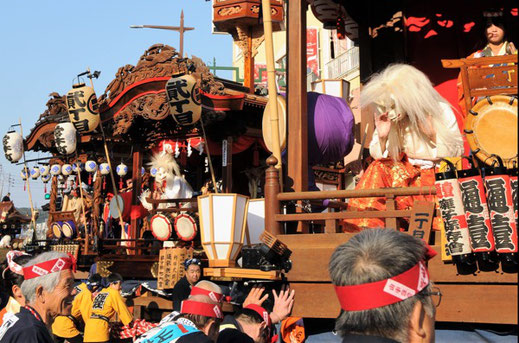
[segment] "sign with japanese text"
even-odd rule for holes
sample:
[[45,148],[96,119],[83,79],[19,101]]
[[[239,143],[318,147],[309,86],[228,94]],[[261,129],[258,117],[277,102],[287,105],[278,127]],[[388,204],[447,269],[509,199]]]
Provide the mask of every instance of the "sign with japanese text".
[[413,236],[420,239],[424,240],[428,244],[429,242],[432,225],[435,206],[434,202],[428,201],[415,201],[413,205],[409,226],[409,233]]
[[182,75],[173,77],[166,83],[166,93],[171,114],[176,122],[181,125],[191,125],[195,123],[200,119],[202,111],[200,90],[197,84],[197,80],[192,75]]
[[157,287],[159,289],[172,289],[178,280],[184,276],[185,272],[183,265],[183,262],[188,258],[192,258],[193,254],[193,250],[184,248],[166,248],[160,250],[158,266]]
[[86,86],[82,83],[73,85],[73,89],[68,92],[66,98],[66,102],[70,120],[74,125],[76,129],[79,133],[87,133],[96,129],[100,122],[100,118],[97,99],[96,95],[93,88]]
[[319,32],[317,28],[307,28],[307,43],[306,47],[307,57],[307,69],[314,74],[317,78],[320,76],[319,71],[319,58],[318,35]]

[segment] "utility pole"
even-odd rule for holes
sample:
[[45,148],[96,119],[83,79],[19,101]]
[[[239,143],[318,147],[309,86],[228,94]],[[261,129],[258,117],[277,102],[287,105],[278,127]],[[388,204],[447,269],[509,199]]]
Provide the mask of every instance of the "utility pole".
[[173,26],[151,25],[131,25],[130,28],[146,28],[159,29],[175,31],[179,32],[180,36],[179,49],[179,54],[180,58],[184,58],[183,51],[184,32],[189,31],[196,29],[193,27],[185,27],[184,24],[184,14],[182,9],[181,13],[180,20],[180,26]]

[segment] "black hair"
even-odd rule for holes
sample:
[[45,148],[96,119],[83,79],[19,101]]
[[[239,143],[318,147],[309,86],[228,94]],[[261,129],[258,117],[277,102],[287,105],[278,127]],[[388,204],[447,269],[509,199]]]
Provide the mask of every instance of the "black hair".
[[186,259],[183,264],[184,264],[184,268],[187,272],[188,267],[193,264],[197,265],[201,267],[201,263],[202,264],[200,260],[196,258],[192,258],[190,259]]
[[109,275],[106,280],[107,280],[108,285],[113,284],[111,283],[121,282],[123,281],[123,277],[119,274],[117,273],[113,273]]
[[[23,275],[17,274],[12,272],[8,267],[7,260],[2,263],[1,268],[3,272],[2,274],[2,278],[0,279],[1,283],[1,287],[6,291],[9,296],[13,297],[12,286],[16,285],[20,287],[24,280]],[[13,258],[13,262],[17,263],[18,265],[22,266],[28,262],[34,256],[28,255],[22,255]]]
[[102,282],[102,278],[100,274],[97,273],[90,276],[87,281],[87,284],[94,286],[100,286]]
[[253,324],[259,324],[263,322],[264,320],[260,314],[253,310],[248,308],[241,308],[243,309],[237,311],[234,315],[234,319],[239,319],[248,323]]

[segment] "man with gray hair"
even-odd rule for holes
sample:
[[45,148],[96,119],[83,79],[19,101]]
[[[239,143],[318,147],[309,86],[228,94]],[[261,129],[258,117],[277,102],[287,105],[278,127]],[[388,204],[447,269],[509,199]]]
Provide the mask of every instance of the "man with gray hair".
[[53,343],[49,328],[57,315],[70,315],[75,292],[73,270],[75,266],[75,261],[65,253],[55,252],[46,252],[35,257],[25,264],[23,270],[24,280],[21,286],[22,293],[26,301],[26,305],[20,309],[19,313],[10,317],[0,326],[0,342],[7,343],[21,342],[26,343]]
[[388,229],[367,229],[354,236],[346,243],[339,246],[330,257],[329,270],[342,310],[336,321],[335,329],[343,338],[343,342],[434,342],[435,308],[431,296],[441,296],[440,291],[432,291],[425,261],[437,254],[420,240],[410,235]]

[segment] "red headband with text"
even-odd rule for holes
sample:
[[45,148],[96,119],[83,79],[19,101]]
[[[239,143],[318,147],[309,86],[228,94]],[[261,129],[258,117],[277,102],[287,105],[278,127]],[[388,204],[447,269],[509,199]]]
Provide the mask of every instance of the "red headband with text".
[[20,275],[23,275],[23,267],[15,262],[14,261],[15,258],[20,256],[27,255],[25,252],[16,250],[12,250],[6,253],[7,267],[6,269],[8,269],[13,273]]
[[348,311],[359,311],[377,308],[393,304],[408,299],[424,289],[429,283],[429,275],[424,261],[420,261],[415,266],[404,272],[391,278],[375,282],[356,285],[342,286],[335,286],[335,290],[340,302],[342,309]]
[[206,295],[214,301],[217,302],[221,302],[223,297],[223,294],[215,292],[216,291],[210,291],[199,287],[193,286],[190,293],[191,296],[196,295]]
[[222,319],[223,315],[222,311],[219,305],[200,302],[195,301],[191,300],[184,300],[181,304],[181,308],[180,312],[187,314],[199,315],[207,317],[217,318]]
[[75,259],[72,256],[55,259],[43,262],[23,268],[24,279],[26,280],[46,275],[48,274],[70,269],[70,270],[75,271],[76,267]]
[[253,310],[254,311],[258,313],[263,319],[266,324],[270,327],[272,323],[271,320],[269,313],[262,307],[258,305],[254,304],[250,304],[244,307],[244,308]]

